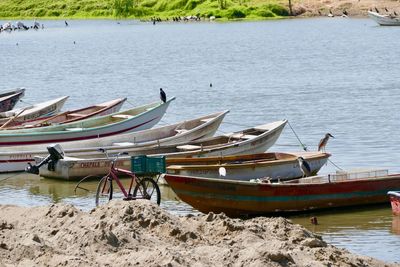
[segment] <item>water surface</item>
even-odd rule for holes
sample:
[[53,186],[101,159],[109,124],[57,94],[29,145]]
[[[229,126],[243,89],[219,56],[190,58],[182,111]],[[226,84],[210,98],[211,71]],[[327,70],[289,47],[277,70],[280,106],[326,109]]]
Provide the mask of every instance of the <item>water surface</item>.
[[[2,52],[0,59],[0,91],[21,86],[27,87],[25,103],[34,103],[63,95],[70,95],[65,109],[77,108],[119,97],[129,97],[127,107],[158,100],[158,88],[163,87],[168,95],[177,97],[160,124],[170,123],[230,108],[230,112],[218,133],[226,132],[286,118],[308,149],[315,150],[320,138],[328,131],[337,137],[329,141],[327,150],[333,154],[331,160],[343,169],[364,168],[387,168],[393,173],[400,171],[400,137],[397,133],[400,125],[397,106],[400,101],[400,80],[399,69],[400,55],[397,50],[400,27],[379,27],[372,21],[365,19],[320,18],[314,19],[232,23],[184,23],[155,25],[133,21],[93,20],[89,21],[73,20],[66,28],[63,21],[43,21],[44,30],[0,34],[0,48]],[[319,216],[320,224],[314,229],[328,241],[338,246],[348,248],[356,253],[373,256],[384,260],[400,262],[399,253],[393,253],[400,243],[398,224],[387,205],[377,209],[342,213],[334,212]],[[73,193],[74,183],[64,183],[23,175],[0,181],[0,202],[29,206],[60,202],[72,203],[83,209],[90,209],[93,199],[91,193]],[[277,144],[270,150],[291,151],[301,148],[290,127],[286,128]],[[164,191],[163,207],[173,212],[183,214],[194,212],[191,208],[175,200],[174,196]],[[293,219],[309,227],[309,216]],[[334,165],[328,164],[321,172],[326,173],[337,170]]]

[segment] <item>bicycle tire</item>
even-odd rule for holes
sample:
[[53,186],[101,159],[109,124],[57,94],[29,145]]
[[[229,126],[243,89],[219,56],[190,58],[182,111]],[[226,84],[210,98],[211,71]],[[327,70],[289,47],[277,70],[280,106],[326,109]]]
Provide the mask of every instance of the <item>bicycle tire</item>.
[[96,207],[106,203],[110,201],[112,199],[113,195],[113,186],[112,181],[108,176],[104,176],[99,182],[97,187],[95,201]]
[[146,177],[139,180],[141,181],[135,186],[133,193],[133,197],[137,199],[146,199],[154,202],[158,205],[160,205],[161,201],[161,196],[160,189],[158,185],[152,178]]

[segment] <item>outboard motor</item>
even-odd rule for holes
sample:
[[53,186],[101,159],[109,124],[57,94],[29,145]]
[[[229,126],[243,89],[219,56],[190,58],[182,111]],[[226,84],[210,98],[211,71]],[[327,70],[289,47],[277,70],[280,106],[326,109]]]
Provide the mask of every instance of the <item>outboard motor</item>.
[[56,145],[51,145],[47,147],[47,149],[49,153],[49,155],[45,158],[38,164],[37,165],[33,165],[29,163],[25,170],[26,172],[38,175],[39,173],[39,168],[45,164],[48,164],[48,168],[51,172],[55,170],[55,164],[56,164],[58,160],[63,159],[65,154],[62,148],[59,144],[54,144]]

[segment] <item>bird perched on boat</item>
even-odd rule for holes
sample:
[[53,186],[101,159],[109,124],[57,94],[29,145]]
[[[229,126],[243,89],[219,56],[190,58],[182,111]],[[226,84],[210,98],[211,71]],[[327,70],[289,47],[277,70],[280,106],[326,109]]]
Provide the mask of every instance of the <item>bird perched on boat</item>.
[[306,177],[311,175],[311,168],[309,164],[307,162],[303,157],[298,157],[298,159],[297,159],[301,170],[303,174],[302,178],[303,177]]
[[321,139],[318,145],[318,151],[322,151],[321,150],[325,151],[325,148],[330,137],[334,138],[334,136],[329,133],[326,133],[324,137],[324,138]]
[[160,88],[160,98],[163,103],[167,102],[166,101],[166,93],[162,90],[164,89]]

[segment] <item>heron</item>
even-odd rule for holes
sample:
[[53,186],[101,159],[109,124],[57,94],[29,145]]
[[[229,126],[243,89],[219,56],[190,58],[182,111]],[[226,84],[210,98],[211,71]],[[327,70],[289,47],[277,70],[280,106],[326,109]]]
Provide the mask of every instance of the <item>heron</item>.
[[65,22],[65,26],[68,27],[69,25],[66,20]]
[[334,138],[334,136],[329,133],[326,133],[324,137],[324,138],[321,139],[318,145],[318,151],[325,151],[325,148],[330,137]]
[[301,170],[303,174],[302,178],[303,177],[306,177],[311,175],[311,168],[309,164],[307,162],[303,157],[298,157],[297,159]]
[[160,88],[160,98],[164,104],[166,101],[166,93],[162,90],[164,89]]

